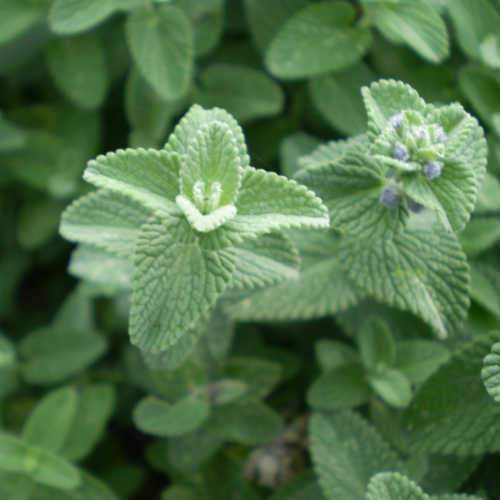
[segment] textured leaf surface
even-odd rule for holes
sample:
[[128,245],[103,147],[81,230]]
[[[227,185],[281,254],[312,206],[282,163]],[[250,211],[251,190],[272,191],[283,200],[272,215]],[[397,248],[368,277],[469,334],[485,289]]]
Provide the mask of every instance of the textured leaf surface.
[[469,303],[468,288],[469,279],[467,262],[453,233],[419,230],[401,232],[389,238],[366,241],[362,239],[351,239],[344,241],[345,251],[342,259],[342,265],[356,285],[380,302],[414,313],[430,325],[439,337],[445,337],[454,333],[461,324],[466,315]]
[[419,486],[404,476],[397,473],[381,473],[376,475],[371,479],[367,489],[366,500],[429,500],[429,496],[424,493]]
[[[240,186],[241,179],[240,162],[238,148],[231,129],[226,123],[214,122],[209,124],[202,125],[196,135],[192,138],[182,162],[180,179],[181,183],[181,194],[196,203],[196,188],[198,183],[202,183],[203,196],[208,197],[208,193],[213,192],[214,183],[219,183],[220,193],[215,208],[221,207],[235,203]],[[210,212],[215,209],[206,209]]]
[[158,353],[173,345],[188,329],[192,327],[214,306],[217,299],[230,282],[234,268],[234,260],[232,254],[225,250],[212,250],[204,248],[198,238],[185,220],[174,218],[164,220],[153,216],[148,223],[143,226],[136,247],[132,305],[130,320],[130,333],[132,342],[144,350]]
[[311,191],[294,181],[270,172],[249,168],[244,171],[239,197],[237,203],[238,214],[228,225],[236,230],[253,234],[266,233],[278,229],[309,227],[314,228],[328,227],[329,221],[327,210],[318,197]]
[[371,39],[369,31],[364,28],[353,26],[355,11],[351,5],[343,2],[321,2],[304,8],[295,13],[284,25],[272,41],[266,55],[266,63],[272,73],[278,77],[288,79],[308,77],[346,68],[359,60],[370,45]]
[[298,278],[299,256],[297,251],[287,238],[278,233],[270,233],[253,240],[249,240],[234,248],[235,268],[231,287],[248,288],[270,286],[285,280]]
[[0,434],[0,469],[9,472],[21,473],[28,475],[37,482],[62,489],[72,489],[78,486],[81,480],[79,471],[73,466],[65,460],[50,452],[40,448],[31,446],[20,439],[6,434]]
[[496,402],[500,402],[500,343],[497,342],[492,346],[491,351],[484,359],[481,375],[485,386],[489,394]]
[[108,290],[112,293],[118,290],[130,290],[132,285],[133,265],[131,259],[124,257],[120,257],[89,245],[79,245],[76,250],[72,253],[68,269],[69,273],[81,279],[89,281],[98,285],[101,289]]
[[108,17],[118,8],[118,4],[117,0],[55,0],[52,5],[49,14],[49,21],[51,29],[56,33],[61,34],[73,34],[88,30]]
[[171,5],[162,5],[155,8],[141,8],[134,10],[128,18],[126,27],[128,44],[134,61],[143,76],[161,96],[168,100],[180,97],[187,92],[191,79],[194,53],[192,29],[189,21],[181,10]]
[[310,439],[313,462],[326,498],[333,500],[341,498],[356,500],[365,500],[365,490],[372,476],[377,473],[385,471],[403,471],[403,466],[395,454],[372,427],[358,416],[350,412],[345,412],[334,414],[315,414],[310,421]]
[[97,187],[117,192],[124,195],[128,195],[148,208],[171,211],[174,206],[174,201],[179,191],[178,182],[180,166],[178,156],[161,151],[138,149],[128,149],[98,157],[89,163],[84,173],[84,179]]
[[200,82],[196,89],[194,97],[195,102],[206,107],[219,106],[229,111],[241,123],[264,117],[277,115],[282,109],[284,104],[284,96],[280,87],[264,73],[249,67],[219,63],[209,66],[200,76]]
[[94,246],[121,257],[129,257],[133,255],[136,240],[139,234],[141,226],[150,218],[151,212],[138,202],[126,195],[111,191],[99,190],[99,191],[85,195],[67,208],[63,214],[60,229],[62,236],[69,240]]
[[370,156],[351,152],[344,155],[339,154],[336,160],[301,170],[295,177],[309,187],[322,199],[329,209],[332,227],[345,233],[357,235],[359,238],[379,235],[392,230],[396,230],[404,224],[408,214],[404,205],[394,208],[388,208],[380,203],[380,197],[386,183],[384,164]]
[[449,361],[438,369],[423,385],[418,391],[406,415],[406,422],[412,442],[417,449],[430,453],[453,454],[460,456],[474,455],[500,450],[500,441],[496,427],[496,423],[500,417],[500,407],[491,398],[486,391],[480,377],[484,357],[488,354],[492,344],[498,339],[498,335],[492,334],[479,337],[474,341],[466,343]]

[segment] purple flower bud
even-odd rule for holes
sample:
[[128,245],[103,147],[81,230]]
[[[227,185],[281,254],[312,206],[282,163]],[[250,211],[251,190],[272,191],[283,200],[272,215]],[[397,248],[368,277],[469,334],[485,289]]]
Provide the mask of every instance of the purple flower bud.
[[403,114],[400,112],[399,112],[390,117],[389,122],[390,125],[395,129],[399,129],[401,126],[403,122]]
[[446,133],[442,127],[439,127],[436,133],[436,140],[440,143],[445,143],[448,138],[447,134]]
[[431,161],[424,166],[423,170],[425,175],[427,179],[432,180],[440,176],[442,172],[443,167],[441,163],[436,161]]
[[407,148],[404,144],[397,142],[394,147],[393,154],[394,158],[395,158],[401,161],[407,161],[409,158],[409,153]]
[[425,127],[421,126],[414,126],[416,127],[412,127],[412,132],[416,139],[420,140],[421,141],[429,141],[429,133],[427,129]]
[[408,207],[411,212],[415,213],[419,213],[423,208],[423,206],[415,201],[411,199],[408,199]]
[[379,203],[388,208],[396,208],[399,206],[401,199],[399,192],[395,186],[387,186],[382,192],[379,198]]

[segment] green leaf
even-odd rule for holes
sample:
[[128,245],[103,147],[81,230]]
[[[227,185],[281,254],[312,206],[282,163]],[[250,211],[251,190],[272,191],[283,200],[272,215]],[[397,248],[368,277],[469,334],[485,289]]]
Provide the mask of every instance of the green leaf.
[[44,1],[36,2],[28,0],[0,0],[0,10],[2,13],[2,19],[0,22],[0,44],[7,42],[25,32],[36,23],[42,20],[46,11],[46,6]]
[[347,344],[346,343],[334,340],[322,339],[315,343],[315,356],[320,367],[323,372],[328,372],[349,363],[359,362],[359,356],[356,350]]
[[125,102],[128,121],[132,129],[129,141],[132,147],[158,147],[165,137],[174,115],[181,109],[184,104],[184,100],[165,101],[160,96],[141,76],[137,70],[131,72],[126,84],[126,97]]
[[370,384],[374,390],[378,393],[381,398],[391,405],[398,408],[404,408],[410,403],[412,396],[411,386],[409,381],[403,373],[396,369],[389,368],[373,374],[370,374],[368,378]]
[[267,233],[277,229],[296,228],[324,228],[329,226],[329,219],[326,207],[322,204],[321,200],[305,187],[294,181],[270,172],[249,168],[244,170],[237,206],[238,214],[228,225],[236,230],[252,234]]
[[334,414],[314,414],[310,421],[310,443],[313,463],[326,498],[333,500],[341,499],[365,500],[365,491],[369,481],[374,474],[385,471],[403,472],[403,465],[388,445],[379,435],[374,428],[357,415],[351,412],[343,412]]
[[20,439],[6,434],[0,434],[0,469],[9,472],[13,472],[25,474],[29,476],[38,483],[66,490],[70,490],[79,486],[81,479],[79,471],[69,463],[56,455],[43,449],[31,446]]
[[283,373],[282,367],[277,363],[262,359],[247,357],[232,357],[227,362],[225,369],[225,375],[230,378],[239,380],[245,383],[247,388],[246,392],[247,396],[257,399],[261,399],[265,397],[273,391],[282,379]]
[[217,299],[230,282],[234,268],[234,258],[228,250],[214,250],[203,247],[203,243],[191,229],[187,221],[175,218],[163,219],[153,216],[148,223],[143,226],[136,246],[132,304],[130,319],[130,334],[132,343],[144,350],[159,353],[175,343],[188,329],[193,327],[214,306]]
[[465,253],[470,257],[474,257],[495,245],[500,239],[500,225],[497,218],[473,218],[467,225],[465,229],[460,234],[460,242]]
[[412,383],[416,384],[424,382],[441,365],[448,361],[449,357],[449,352],[447,348],[440,343],[426,340],[415,339],[413,340],[403,340],[397,343],[397,350],[395,367],[409,379]]
[[295,476],[282,487],[276,490],[270,499],[271,500],[309,500],[313,499],[318,500],[324,500],[325,498],[320,487],[311,471],[306,471]]
[[72,425],[66,439],[61,454],[70,461],[80,461],[86,457],[93,449],[97,443],[103,436],[105,432],[107,423],[111,416],[115,403],[115,392],[112,385],[101,383],[86,386],[79,391],[78,396],[78,406],[76,415],[72,422]]
[[235,204],[241,184],[241,166],[237,144],[230,127],[224,123],[213,122],[201,126],[189,144],[185,155],[182,159],[182,163],[180,175],[180,185],[181,195],[189,200],[199,211],[201,215],[210,214],[219,208]]
[[286,237],[278,233],[269,233],[261,236],[254,240],[249,240],[235,247],[235,269],[233,275],[231,287],[244,289],[258,287],[271,286],[285,280],[297,278],[300,259],[297,251]]
[[480,48],[481,44],[490,33],[495,33],[498,29],[500,20],[500,16],[498,12],[492,4],[490,0],[479,0],[472,2],[465,0],[454,0],[446,4],[447,9],[453,23],[459,45],[468,57],[478,59],[480,55]]
[[65,35],[79,33],[88,30],[103,21],[119,8],[119,3],[115,0],[55,0],[52,4],[49,14],[49,22],[51,28],[55,33]]
[[260,118],[274,116],[281,112],[284,104],[284,96],[280,86],[264,73],[253,68],[232,64],[217,63],[207,67],[200,75],[200,80],[195,90],[194,97],[195,102],[205,107],[219,106],[229,111],[241,123],[248,122]]
[[257,290],[228,305],[227,310],[232,317],[239,320],[264,321],[289,320],[318,318],[336,313],[353,305],[362,298],[362,294],[349,278],[339,259],[339,248],[338,239],[331,233],[308,232],[304,234],[301,231],[302,241],[310,241],[313,254],[302,253],[302,266],[298,278],[282,282],[275,286]]
[[387,324],[381,318],[373,317],[364,321],[358,336],[358,340],[362,362],[368,369],[373,370],[390,367],[394,364],[396,351],[396,346],[390,330]]
[[324,1],[313,5],[309,5],[292,15],[274,37],[266,53],[266,64],[273,75],[285,79],[294,79],[314,76],[336,70],[344,69],[359,61],[371,43],[371,37],[368,29],[353,25],[355,18],[355,9],[349,3]]
[[499,292],[500,278],[497,261],[486,261],[473,261],[471,265],[471,281],[470,294],[472,299],[496,316],[500,318],[500,294]]
[[224,25],[224,0],[210,0],[203,2],[196,0],[176,0],[175,5],[181,9],[191,21],[194,29],[194,44],[197,57],[205,55],[213,50],[217,45],[223,33]]
[[253,40],[258,48],[263,51],[267,48],[283,24],[296,12],[308,4],[308,0],[283,0],[279,2],[268,2],[265,0],[244,0],[245,12]]
[[280,160],[281,172],[287,177],[293,177],[300,167],[299,164],[300,158],[313,152],[320,144],[319,140],[314,137],[302,132],[296,132],[283,140],[280,146]]
[[226,124],[230,128],[237,146],[239,154],[240,166],[245,167],[249,166],[250,162],[243,132],[236,120],[227,112],[223,109],[215,108],[207,110],[196,104],[194,104],[178,123],[165,146],[166,151],[172,153],[176,153],[180,155],[186,155],[188,151],[188,147],[201,126],[205,125],[209,125],[215,122],[220,122]]
[[342,265],[356,285],[377,301],[411,312],[429,324],[439,337],[443,338],[453,334],[457,331],[466,315],[469,303],[468,289],[469,281],[467,262],[453,233],[431,230],[410,230],[395,235],[391,238],[383,238],[369,241],[351,238],[343,242],[345,247]]
[[419,95],[410,85],[394,80],[381,80],[371,84],[369,87],[362,88],[362,94],[368,117],[368,127],[372,139],[386,128],[389,119],[397,113],[403,110],[411,110],[423,113],[426,109],[426,105],[424,100]]
[[145,7],[134,10],[129,16],[126,24],[127,40],[133,60],[143,77],[148,81],[158,94],[167,100],[176,99],[186,94],[190,84],[192,75],[194,50],[191,24],[182,11],[176,7],[167,4],[151,8]]
[[481,66],[473,65],[468,65],[460,69],[458,80],[460,88],[472,106],[483,120],[495,130],[497,117],[500,112],[500,97],[498,93],[498,87],[500,82],[500,78],[497,72]]
[[207,400],[193,395],[189,395],[172,405],[154,397],[147,397],[141,400],[134,410],[133,416],[135,424],[142,432],[162,437],[174,437],[189,433],[197,429],[209,418],[210,412],[210,407]]
[[398,473],[378,473],[369,482],[367,490],[366,500],[430,500],[430,497],[424,493],[420,487],[406,477]]
[[95,109],[100,107],[105,99],[109,83],[105,55],[100,39],[96,34],[90,34],[77,37],[55,39],[48,47],[46,54],[46,59],[49,71],[55,83],[62,93],[66,95],[73,103],[85,109]]
[[0,401],[5,396],[9,394],[16,384],[16,378],[17,364],[15,348],[11,342],[0,333]]
[[426,59],[437,64],[449,55],[449,43],[446,25],[434,7],[425,0],[382,1],[364,0],[367,7],[371,7],[370,12],[375,26],[381,31],[384,36],[394,43],[399,44],[403,43],[409,46]]
[[92,330],[81,330],[77,327],[69,326],[65,328],[54,326],[50,326],[35,331],[22,340],[19,349],[22,360],[21,370],[24,378],[33,385],[51,385],[62,381],[83,371],[103,355],[107,348],[107,342],[100,334]]
[[244,399],[236,402],[218,407],[214,412],[210,425],[212,432],[220,436],[222,439],[249,446],[256,445],[270,441],[282,430],[283,424],[281,416],[262,402],[249,400]]
[[2,153],[20,149],[25,144],[26,140],[26,136],[24,132],[19,128],[11,123],[3,117],[2,113],[0,113],[0,152]]
[[307,393],[307,402],[314,410],[344,410],[353,408],[364,404],[369,400],[370,394],[370,390],[365,376],[365,372],[362,365],[358,363],[347,363],[331,371],[326,372],[316,379],[310,388]]
[[332,227],[344,233],[356,235],[360,238],[371,237],[386,233],[391,230],[396,231],[406,222],[408,211],[403,204],[394,208],[388,208],[380,202],[381,195],[385,188],[387,181],[385,174],[386,168],[382,162],[366,154],[360,154],[356,152],[346,152],[345,156],[339,154],[336,160],[302,169],[295,177],[314,191],[323,201],[329,209]]
[[151,214],[150,210],[129,196],[112,191],[104,190],[100,190],[83,196],[68,207],[62,215],[60,230],[62,236],[68,240],[94,246],[120,257],[129,257],[133,255],[135,244],[142,225],[147,221]]
[[72,253],[68,269],[69,273],[79,278],[90,282],[97,285],[103,290],[107,290],[111,293],[123,290],[130,290],[132,286],[133,264],[129,258],[124,257],[120,257],[89,245],[79,245]]
[[136,201],[153,210],[172,211],[175,206],[174,202],[179,190],[178,186],[180,163],[178,156],[164,151],[146,150],[140,148],[138,149],[118,150],[117,152],[99,156],[94,160],[90,161],[84,173],[84,179],[97,187],[117,192],[124,196],[128,195]]
[[499,451],[500,441],[496,426],[500,416],[500,407],[494,402],[486,391],[479,375],[483,366],[483,359],[489,352],[492,344],[499,340],[497,334],[479,336],[475,340],[463,344],[447,363],[441,366],[421,387],[418,391],[405,415],[406,429],[415,449],[426,453],[453,454],[461,457]]
[[22,437],[25,442],[34,446],[56,453],[61,451],[69,434],[73,421],[77,415],[78,403],[78,396],[76,391],[72,388],[62,388],[51,392],[41,400],[30,415],[24,427]]
[[500,402],[500,343],[498,342],[491,347],[491,352],[484,358],[482,371],[481,372],[481,376],[484,384],[489,394],[496,402]]
[[207,391],[212,404],[218,406],[234,402],[240,399],[245,395],[247,395],[248,389],[247,384],[238,380],[224,379],[208,386]]
[[375,76],[367,65],[360,63],[343,71],[314,79],[309,82],[309,89],[313,103],[319,112],[333,128],[351,136],[362,133],[366,130],[366,115],[360,91],[361,87],[370,84]]

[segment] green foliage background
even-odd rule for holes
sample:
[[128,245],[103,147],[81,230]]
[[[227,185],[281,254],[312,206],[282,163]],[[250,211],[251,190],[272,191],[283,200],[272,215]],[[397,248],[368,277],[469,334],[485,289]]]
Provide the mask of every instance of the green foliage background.
[[[500,498],[500,375],[500,265],[500,1],[491,0],[0,0],[0,499],[157,499],[167,500],[294,499],[370,500]],[[252,166],[296,178],[314,190],[331,210],[332,223],[359,239],[343,261],[350,275],[337,268],[342,246],[311,231],[287,233],[285,274],[302,258],[301,279],[274,285],[276,269],[257,269],[261,288],[253,295],[230,295],[206,321],[200,334],[163,357],[143,357],[128,338],[129,264],[79,248],[69,263],[73,247],[57,234],[64,207],[90,189],[81,177],[89,159],[124,147],[161,149],[174,127],[192,104],[226,109],[243,126]],[[392,257],[387,248],[371,247],[362,238],[370,226],[361,214],[344,214],[336,204],[337,192],[305,169],[332,152],[317,146],[367,132],[367,117],[360,89],[384,77],[407,82],[428,102],[440,106],[458,101],[482,124],[489,146],[487,170],[468,225],[467,198],[460,189],[445,208],[460,244],[446,238],[410,242],[426,263],[420,270],[444,296],[448,338],[437,340],[440,327],[409,289],[391,301],[380,290],[392,289],[382,274],[367,295],[352,290],[366,281],[373,252]],[[284,242],[263,239],[262,252],[283,248]],[[462,274],[466,268],[464,250],[471,278],[462,296]],[[461,152],[473,166],[480,147]],[[445,296],[446,282],[456,295]]]

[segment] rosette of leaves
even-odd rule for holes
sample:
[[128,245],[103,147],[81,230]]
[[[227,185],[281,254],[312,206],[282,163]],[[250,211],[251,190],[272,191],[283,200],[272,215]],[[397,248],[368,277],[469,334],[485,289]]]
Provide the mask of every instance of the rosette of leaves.
[[219,297],[228,289],[267,285],[296,275],[297,253],[279,230],[296,227],[323,228],[329,225],[328,211],[316,195],[296,182],[267,171],[257,170],[250,166],[242,131],[231,115],[220,109],[205,110],[194,105],[177,126],[163,150],[120,150],[90,161],[83,178],[100,189],[96,192],[86,195],[72,204],[62,216],[61,232],[63,236],[100,252],[108,257],[107,274],[113,276],[109,256],[117,258],[118,266],[132,266],[130,332],[131,342],[149,353],[161,353],[177,344],[187,332],[195,328],[214,307]]
[[74,464],[80,462],[87,457],[101,438],[114,406],[114,391],[112,386],[105,384],[93,384],[77,389],[70,387],[62,387],[47,394],[34,408],[25,423],[20,435],[16,436],[3,429],[0,435],[0,492],[3,498],[32,498],[36,491],[38,498],[61,498],[101,498],[107,500],[113,500],[117,498],[107,486]]

